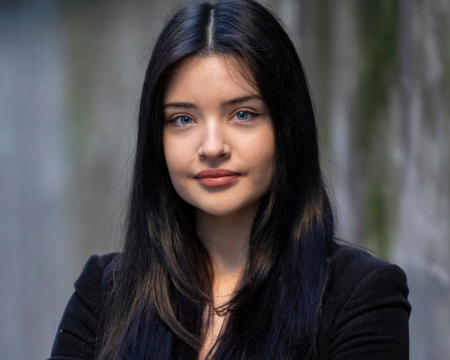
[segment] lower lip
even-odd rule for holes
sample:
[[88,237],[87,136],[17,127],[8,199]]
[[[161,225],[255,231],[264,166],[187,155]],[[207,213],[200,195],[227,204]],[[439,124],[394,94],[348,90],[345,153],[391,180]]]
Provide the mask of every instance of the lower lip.
[[231,176],[226,176],[214,178],[210,177],[202,178],[197,178],[197,179],[201,185],[208,187],[220,187],[228,185],[236,181],[239,176],[240,175],[235,175]]

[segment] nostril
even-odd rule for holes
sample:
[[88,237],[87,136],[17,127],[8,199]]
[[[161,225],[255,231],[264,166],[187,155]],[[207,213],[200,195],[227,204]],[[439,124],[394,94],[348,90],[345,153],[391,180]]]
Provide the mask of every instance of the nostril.
[[199,154],[201,157],[208,158],[217,158],[221,157],[221,158],[229,156],[230,153],[229,148],[225,143],[221,142],[216,142],[212,143],[205,143],[199,150]]

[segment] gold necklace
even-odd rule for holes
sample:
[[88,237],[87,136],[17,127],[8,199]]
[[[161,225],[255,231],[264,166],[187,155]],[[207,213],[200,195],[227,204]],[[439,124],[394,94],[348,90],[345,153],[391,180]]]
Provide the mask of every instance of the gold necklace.
[[226,308],[221,308],[224,306],[219,306],[221,307],[213,307],[214,310],[216,314],[220,317],[224,317],[226,314],[228,310],[228,306],[224,307]]

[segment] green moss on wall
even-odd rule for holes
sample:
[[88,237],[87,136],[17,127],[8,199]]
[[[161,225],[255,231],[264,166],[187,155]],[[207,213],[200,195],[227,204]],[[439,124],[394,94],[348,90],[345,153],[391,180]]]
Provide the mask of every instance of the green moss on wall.
[[397,73],[397,44],[398,10],[397,1],[388,0],[382,1],[365,0],[358,2],[358,22],[360,67],[360,87],[361,91],[360,106],[361,117],[359,120],[362,126],[361,139],[362,148],[369,153],[373,140],[373,135],[383,119],[379,118],[379,109],[385,107],[389,88]]
[[387,195],[387,173],[389,169],[388,156],[385,145],[388,125],[386,117],[386,108],[390,87],[397,77],[397,46],[399,9],[397,1],[387,0],[364,0],[356,2],[357,9],[359,44],[360,78],[359,115],[356,126],[358,137],[358,147],[361,151],[361,169],[365,184],[365,195],[367,215],[366,224],[367,243],[383,256],[387,256],[390,240],[390,205],[392,201]]

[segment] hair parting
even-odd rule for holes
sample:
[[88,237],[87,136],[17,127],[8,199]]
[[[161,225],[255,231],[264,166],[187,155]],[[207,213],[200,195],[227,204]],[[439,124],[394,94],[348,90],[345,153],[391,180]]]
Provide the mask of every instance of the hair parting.
[[208,39],[206,47],[207,47],[209,53],[213,48],[214,29],[214,9],[211,9],[210,14],[209,24],[208,29]]

